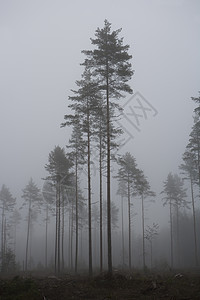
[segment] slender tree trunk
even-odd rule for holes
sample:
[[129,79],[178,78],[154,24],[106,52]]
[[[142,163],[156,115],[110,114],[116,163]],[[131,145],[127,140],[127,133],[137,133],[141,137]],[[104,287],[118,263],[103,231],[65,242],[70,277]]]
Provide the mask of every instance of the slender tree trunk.
[[58,274],[60,274],[60,257],[61,251],[60,251],[61,231],[61,204],[60,189],[60,183],[59,181],[58,192]]
[[132,262],[131,257],[132,259],[131,255],[132,257],[131,252],[131,210],[130,195],[130,188],[129,173],[128,175],[128,216],[129,232],[129,267],[130,271],[132,267]]
[[171,246],[171,269],[173,269],[173,228],[172,213],[172,201],[170,198],[170,230]]
[[151,268],[152,270],[153,262],[153,251],[152,240],[150,240],[150,256]]
[[30,270],[32,270],[32,242],[33,228],[32,217],[30,223],[30,228],[29,243],[29,258],[30,266]]
[[80,245],[81,243],[80,248],[80,252],[81,255],[80,260],[82,265],[83,261],[83,218],[81,218],[81,225],[80,240]]
[[78,224],[79,220],[78,211],[78,162],[77,153],[76,153],[75,170],[75,179],[76,183],[75,181],[76,189],[76,201],[75,199],[76,203],[75,205],[76,213],[76,241],[75,258],[75,273],[77,273],[78,257],[78,230],[79,232]]
[[56,220],[55,219],[56,224],[55,237],[55,274],[57,274],[57,253],[58,249],[57,245],[58,241],[58,196],[57,187],[56,189],[56,214],[55,212],[56,216],[55,214]]
[[176,208],[176,221],[177,225],[176,223],[177,231],[177,259],[178,267],[180,267],[180,248],[179,233],[179,208],[177,203]]
[[26,250],[25,265],[25,272],[27,272],[28,264],[28,252],[29,240],[30,230],[31,214],[31,199],[29,201],[29,205],[28,218],[28,222],[27,235],[26,246]]
[[2,264],[1,268],[2,266],[2,272],[4,268],[4,259],[5,261],[4,254],[4,204],[3,202],[2,215],[2,221],[1,236],[1,250],[2,256],[1,261],[2,259]]
[[61,205],[62,213],[62,224],[61,235],[62,239],[61,237],[61,242],[62,258],[62,272],[64,272],[65,263],[64,260],[64,230],[65,220],[64,207],[65,209],[64,204],[64,193],[62,188],[62,207]]
[[72,210],[71,225],[71,252],[70,250],[71,254],[71,271],[73,271],[73,230],[74,216],[73,217],[74,211],[74,205],[72,200]]
[[58,188],[58,274],[60,274],[60,226],[61,216],[60,205],[61,207],[60,202],[60,183],[59,181]]
[[[4,223],[5,223],[4,226],[4,257],[6,260],[7,246],[7,224],[6,217]],[[6,261],[5,262],[5,270],[7,273],[7,269],[8,267]]]
[[107,71],[106,78],[106,95],[107,123],[107,229],[108,249],[108,273],[112,274],[112,241],[111,222],[111,189],[110,162],[110,116],[109,97],[109,71],[108,60],[106,57],[106,73]]
[[7,270],[6,258],[6,254],[7,250],[6,247],[7,241],[6,243],[7,231],[6,219],[4,216],[3,233],[3,246],[2,259],[3,257],[2,266],[3,272],[5,272],[6,274]]
[[94,219],[93,222],[93,231],[92,229],[93,233],[93,239],[92,237],[93,243],[93,248],[92,246],[93,252],[93,265],[95,266],[97,262],[97,223]]
[[89,234],[89,274],[91,277],[93,272],[92,261],[92,230],[91,213],[91,183],[90,166],[90,135],[89,118],[89,111],[88,113],[87,119],[88,125],[87,143],[88,149],[87,148],[88,152],[88,216]]
[[14,228],[14,254],[16,257],[16,247],[17,233],[17,223],[16,221]]
[[197,267],[199,264],[198,259],[197,244],[197,240],[196,225],[196,215],[194,201],[193,183],[192,178],[191,178],[190,182],[191,188],[192,204],[193,220],[193,224],[194,236],[194,240],[195,256],[195,261]]
[[124,256],[124,222],[123,207],[123,195],[121,198],[121,206],[122,220],[122,263],[123,269],[125,264],[124,258],[125,254]]
[[99,171],[100,189],[100,272],[102,272],[103,268],[103,235],[102,224],[103,220],[102,213],[102,180],[102,139],[101,124],[100,127],[100,132],[99,149],[100,147],[99,154]]
[[199,187],[199,191],[200,189],[200,144],[199,140],[200,142],[200,137],[197,133],[198,148],[197,146],[198,149],[197,150],[198,154],[197,152],[198,166],[198,173]]
[[68,267],[70,270],[70,264],[71,250],[70,252],[71,246],[71,223],[70,208],[69,210],[68,217],[69,221],[68,226],[69,227],[68,230]]
[[46,206],[46,225],[45,240],[45,268],[47,271],[47,252],[48,246],[47,248],[48,240],[48,203]]
[[143,193],[141,198],[142,202],[142,236],[143,252],[143,269],[145,270],[146,265],[145,260],[145,239],[144,234],[145,236],[144,230],[145,232],[145,226],[144,221],[145,223],[144,210],[144,198]]
[[106,243],[107,237],[106,224],[104,224],[108,221],[106,220],[108,219],[104,220],[103,225],[103,258],[104,256],[103,264],[103,268],[106,268],[107,266],[107,249],[106,245],[107,247]]

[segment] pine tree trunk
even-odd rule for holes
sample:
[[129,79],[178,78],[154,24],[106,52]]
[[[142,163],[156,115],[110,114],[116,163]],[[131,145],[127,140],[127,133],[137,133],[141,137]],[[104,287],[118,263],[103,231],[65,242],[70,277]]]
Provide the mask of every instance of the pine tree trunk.
[[152,240],[150,240],[150,253],[151,251],[150,255],[151,267],[152,270],[153,262],[153,249]]
[[83,218],[81,218],[81,225],[80,240],[80,261],[82,265],[83,259]]
[[76,201],[75,199],[76,203],[75,205],[76,213],[76,241],[75,258],[75,273],[77,273],[78,257],[78,229],[79,231],[78,224],[79,220],[78,211],[78,160],[77,155],[76,153],[75,169],[75,176],[76,184],[75,182],[76,188]]
[[92,261],[92,230],[91,213],[91,183],[90,166],[90,139],[89,116],[89,112],[88,114],[88,120],[87,118],[88,124],[88,132],[87,136],[88,138],[87,143],[88,149],[88,217],[89,235],[89,274],[91,277],[93,272]]
[[170,198],[170,230],[171,246],[171,269],[173,269],[173,228],[172,213],[172,201]]
[[128,188],[127,186],[128,190],[128,216],[129,232],[129,268],[131,271],[132,266],[131,247],[131,210],[130,195],[130,187],[129,174],[128,176]]
[[196,225],[196,215],[195,211],[194,198],[193,185],[192,178],[190,182],[191,186],[191,189],[192,203],[193,220],[193,225],[194,235],[194,239],[195,255],[195,261],[197,267],[199,265],[198,260],[197,244],[197,240]]
[[58,197],[57,188],[56,190],[56,211],[55,215],[56,219],[55,221],[56,223],[55,238],[55,267],[54,265],[55,269],[55,276],[57,273],[57,253],[58,249],[57,245],[58,241]]
[[122,265],[124,269],[125,262],[124,257],[125,257],[124,252],[124,223],[123,208],[123,197],[121,197],[121,206],[122,220]]
[[72,210],[71,225],[71,252],[70,250],[71,254],[71,258],[70,263],[71,267],[71,271],[73,271],[73,230],[74,216],[73,217],[74,211],[74,204],[72,200]]
[[1,266],[3,272],[4,266],[4,259],[5,261],[4,254],[4,203],[3,201],[2,216],[2,221],[1,236],[1,257],[2,255],[1,262]]
[[60,183],[59,181],[58,192],[58,274],[60,274],[60,238],[61,236],[60,237],[61,229],[60,231],[61,227],[61,210],[60,195]]
[[109,97],[109,71],[108,60],[106,57],[106,73],[107,71],[106,78],[106,100],[107,120],[107,229],[108,249],[108,273],[112,274],[112,241],[111,222],[111,191],[110,164],[110,116]]
[[144,235],[145,227],[144,221],[145,223],[144,212],[144,198],[142,193],[142,235],[143,251],[143,269],[145,270],[146,265],[145,260],[145,239]]
[[6,260],[7,245],[7,228],[6,217],[4,220],[4,247],[3,251],[4,259],[4,271],[7,272],[7,268],[8,266]]
[[16,257],[16,246],[17,232],[17,223],[16,221],[14,228],[14,254]]
[[33,226],[32,222],[32,218],[31,217],[30,228],[29,243],[29,258],[30,266],[30,270],[32,270],[32,233],[33,229],[32,226]]
[[177,203],[176,208],[176,221],[177,225],[176,223],[177,231],[177,259],[178,267],[180,267],[180,248],[179,233],[179,208]]
[[61,242],[62,258],[62,262],[61,269],[63,273],[64,271],[65,264],[64,259],[64,224],[65,220],[64,207],[65,209],[64,204],[64,199],[63,188],[62,191],[62,207],[61,205],[62,211],[62,224],[61,228],[62,226],[61,233]]
[[[106,249],[107,251],[106,243],[107,237],[106,224],[107,218],[105,221],[104,219],[103,228],[103,246],[104,256],[103,254],[104,258],[108,258],[107,257],[107,253]],[[104,259],[103,263],[103,267],[106,268],[107,261],[108,260]]]
[[198,148],[197,146],[198,149],[197,150],[198,154],[197,152],[198,166],[198,173],[199,187],[199,191],[200,189],[200,141],[199,143],[200,139],[200,136],[197,135]]
[[99,159],[99,171],[100,189],[100,272],[102,272],[103,268],[103,232],[102,228],[103,224],[102,223],[103,219],[102,212],[102,179],[102,136],[101,127],[100,130],[100,141],[99,148],[100,146]]
[[46,225],[45,240],[45,268],[47,271],[47,250],[48,236],[48,203],[46,206]]
[[31,214],[31,198],[29,201],[29,207],[28,218],[28,222],[27,235],[26,246],[26,250],[25,265],[25,272],[27,272],[28,264],[28,254],[29,238],[30,230]]
[[68,267],[70,270],[70,264],[71,250],[71,223],[70,208],[69,210],[69,215],[68,213],[69,221],[69,225],[68,223],[69,228],[68,237]]

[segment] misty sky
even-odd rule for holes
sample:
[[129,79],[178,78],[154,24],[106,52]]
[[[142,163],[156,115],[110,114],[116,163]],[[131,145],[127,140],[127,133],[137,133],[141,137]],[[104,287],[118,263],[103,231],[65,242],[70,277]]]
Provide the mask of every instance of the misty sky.
[[[65,115],[68,111],[68,97],[71,89],[75,88],[75,81],[80,79],[82,71],[80,64],[85,59],[80,50],[91,48],[90,38],[94,37],[95,29],[103,27],[105,18],[112,22],[112,30],[122,28],[121,34],[124,38],[124,42],[130,45],[129,53],[133,55],[132,64],[135,72],[130,84],[135,92],[139,91],[154,108],[158,112],[156,116],[148,115],[147,119],[141,120],[139,133],[133,127],[127,128],[134,136],[120,152],[129,151],[136,157],[139,167],[143,169],[152,184],[154,190],[158,189],[170,171],[177,172],[186,145],[193,121],[192,117],[194,105],[190,99],[192,95],[198,97],[200,73],[200,1],[196,0],[112,0],[91,1],[43,0],[0,0],[0,102],[1,106],[0,115],[1,146],[0,151],[0,185],[4,183],[10,188],[14,195],[21,195],[21,191],[32,176],[40,188],[42,184],[41,178],[46,175],[44,166],[47,162],[49,152],[57,145],[65,147],[70,136],[70,128],[59,129]],[[130,96],[120,102],[124,104]]]

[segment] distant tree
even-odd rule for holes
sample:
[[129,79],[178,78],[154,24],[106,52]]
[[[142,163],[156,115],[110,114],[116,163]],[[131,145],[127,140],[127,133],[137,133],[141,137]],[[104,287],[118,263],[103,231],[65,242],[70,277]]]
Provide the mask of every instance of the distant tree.
[[3,184],[0,193],[0,207],[2,211],[1,216],[1,223],[2,221],[1,228],[1,270],[4,271],[5,267],[5,260],[7,248],[7,223],[6,218],[8,218],[8,214],[12,212],[13,212],[16,203],[16,199],[11,195],[10,190],[4,185]]
[[55,273],[60,273],[61,269],[61,244],[62,240],[61,235],[61,220],[62,196],[62,189],[63,189],[65,185],[71,185],[72,183],[71,182],[72,174],[70,173],[70,169],[72,165],[68,158],[66,156],[64,149],[59,146],[57,146],[50,152],[48,160],[48,164],[45,165],[45,169],[49,172],[49,176],[45,179],[52,181],[55,187],[56,193],[56,224],[55,247]]
[[71,181],[72,186],[62,186],[61,193],[61,269],[63,273],[65,265],[64,253],[65,235],[65,214],[66,212],[69,208],[69,203],[67,195],[68,188],[70,188],[74,189],[73,183],[72,182],[74,181]]
[[[72,187],[69,186],[65,188],[65,194],[67,202],[68,220],[68,250],[68,265],[70,269],[74,272],[74,257],[75,259],[75,264],[77,263],[78,268],[78,262],[77,262],[76,261],[76,251],[78,256],[79,249],[76,250],[76,239],[77,233],[76,235],[76,230],[80,231],[82,226],[82,221],[81,223],[82,215],[82,207],[83,209],[85,199],[84,198],[78,182],[78,189],[77,193],[78,203],[78,209],[76,212],[76,191],[75,184],[73,183]],[[74,249],[74,231],[75,233],[75,252]],[[78,227],[76,223],[77,215],[77,213],[78,215]],[[80,241],[79,234],[78,235],[78,239]],[[74,178],[73,177],[73,182],[74,182]],[[79,241],[78,241],[78,245],[79,245]]]
[[198,173],[195,158],[195,154],[188,149],[187,148],[182,157],[183,161],[179,168],[182,170],[184,176],[184,180],[189,180],[190,182],[190,186],[192,203],[193,221],[194,242],[195,254],[195,260],[197,267],[198,265],[198,258],[197,239],[196,220],[195,202],[194,199],[194,184],[198,182]]
[[118,183],[118,187],[117,194],[121,196],[121,224],[122,240],[122,265],[124,268],[125,262],[125,255],[124,238],[124,196],[126,192],[126,186],[125,182],[119,180]]
[[[74,230],[75,232],[77,228],[75,222],[76,224],[76,219],[77,217],[75,207],[76,201],[76,190],[74,193],[74,189],[70,189],[72,190],[68,190],[67,195],[69,207],[68,210],[68,217],[69,221],[68,226],[69,231],[68,238],[69,236],[68,243],[68,265],[71,271],[73,271],[74,266],[73,261],[74,252],[73,248],[73,244]],[[75,261],[76,259],[76,244],[75,246]],[[79,198],[79,196],[77,196],[78,200]]]
[[173,234],[172,213],[172,209],[174,198],[174,194],[176,194],[175,189],[175,185],[172,173],[169,173],[167,179],[164,183],[164,189],[161,193],[167,194],[165,195],[167,196],[162,199],[164,199],[164,203],[163,205],[169,204],[170,210],[170,232],[171,250],[171,268],[173,268],[174,261],[173,254]]
[[80,237],[79,249],[80,253],[80,261],[82,265],[83,265],[85,257],[84,253],[84,249],[83,245],[85,240],[84,233],[85,230],[88,226],[88,212],[86,203],[87,199],[83,196],[82,192],[80,190],[80,194],[79,199],[82,201],[79,201],[79,214],[80,218],[79,219]]
[[132,245],[131,238],[131,196],[136,195],[136,189],[135,185],[136,179],[138,175],[139,170],[138,170],[136,162],[134,157],[128,152],[118,159],[118,164],[119,166],[117,178],[119,183],[118,192],[122,197],[127,197],[128,201],[128,225],[129,231],[128,229],[129,243],[129,269],[131,269],[132,265],[132,259],[131,255],[132,251],[131,246]]
[[174,207],[176,218],[176,238],[177,256],[176,262],[179,268],[180,264],[180,219],[180,208],[185,208],[189,209],[189,205],[188,207],[189,202],[186,199],[187,195],[186,193],[187,189],[185,188],[184,187],[184,182],[182,178],[176,174],[174,174],[174,178],[175,182],[177,195],[176,196],[174,203]]
[[[39,203],[39,206],[35,208],[35,209],[31,211],[31,218],[29,232],[30,230],[29,237],[29,254],[28,261],[27,270],[31,270],[33,269],[35,265],[34,256],[34,252],[32,250],[33,241],[34,223],[36,223],[38,219],[38,215],[41,211],[41,207]],[[28,222],[28,215],[25,219],[26,222]]]
[[12,216],[11,217],[12,222],[12,226],[14,229],[14,243],[13,252],[15,256],[16,254],[16,249],[17,237],[16,239],[17,233],[17,228],[20,223],[21,219],[22,219],[21,215],[17,209],[16,208],[13,212]]
[[152,226],[147,226],[146,230],[145,231],[145,239],[147,239],[149,241],[150,245],[150,262],[151,268],[152,270],[153,262],[153,240],[158,233],[159,225],[155,223],[154,222]]
[[[164,188],[162,192],[161,193],[167,195],[163,198],[164,202],[163,204],[164,206],[168,204],[169,204],[170,210],[170,230],[171,250],[171,267],[173,270],[174,264],[174,260],[173,247],[174,249],[173,240],[173,208],[177,209],[176,210],[177,218],[177,238],[178,240],[179,232],[178,210],[181,205],[186,206],[187,202],[185,200],[186,195],[186,191],[183,187],[183,183],[180,178],[177,174],[173,175],[171,174],[173,173],[169,173],[167,179],[164,183]],[[177,244],[179,244],[178,241],[177,239]]]
[[142,212],[142,245],[143,251],[143,267],[144,271],[146,267],[145,258],[145,217],[144,200],[147,198],[151,197],[155,197],[155,193],[151,191],[150,185],[142,170],[139,170],[137,173],[136,186],[137,193],[139,194],[141,198]]
[[30,234],[30,230],[33,218],[34,218],[34,214],[38,209],[40,205],[41,201],[41,196],[40,191],[36,184],[34,183],[32,177],[29,182],[23,190],[22,199],[23,197],[24,201],[23,206],[28,206],[27,226],[26,248],[25,263],[25,271],[29,270],[28,269],[28,254],[29,246]]
[[90,68],[93,78],[98,81],[99,89],[104,96],[106,100],[107,146],[107,215],[108,213],[107,220],[108,258],[108,269],[109,273],[112,273],[112,254],[111,231],[111,190],[110,186],[111,178],[110,174],[111,170],[110,162],[111,156],[111,135],[110,128],[112,120],[111,121],[110,109],[118,106],[116,103],[111,103],[111,99],[119,99],[123,96],[123,92],[132,93],[132,90],[127,83],[131,78],[133,72],[131,68],[130,60],[132,56],[128,54],[129,45],[123,45],[123,39],[118,37],[121,29],[111,32],[111,25],[106,19],[104,23],[104,28],[96,30],[95,39],[91,39],[92,44],[97,48],[93,50],[83,51],[87,58],[86,58],[83,65]]
[[51,181],[45,180],[42,190],[43,201],[45,212],[45,269],[47,269],[47,265],[48,249],[48,224],[50,220],[49,213],[50,212],[54,213],[53,212],[53,205],[55,205],[56,197],[56,193],[55,188],[52,184]]

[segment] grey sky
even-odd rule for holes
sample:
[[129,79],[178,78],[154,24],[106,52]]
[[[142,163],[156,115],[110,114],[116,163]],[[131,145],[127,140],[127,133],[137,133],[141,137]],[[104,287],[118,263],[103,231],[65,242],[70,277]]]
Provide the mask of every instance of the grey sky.
[[121,152],[129,150],[136,158],[140,167],[144,169],[153,185],[166,179],[167,173],[176,171],[187,143],[192,124],[192,113],[194,105],[190,99],[191,96],[198,96],[200,72],[200,2],[193,0],[159,0],[91,1],[13,0],[0,0],[0,102],[1,106],[0,115],[1,144],[0,167],[1,171],[0,184],[4,183],[10,187],[12,192],[21,194],[21,190],[31,177],[41,186],[41,178],[45,175],[44,166],[47,161],[49,152],[58,144],[62,147],[66,146],[69,136],[70,130],[60,129],[60,125],[67,110],[68,98],[71,89],[75,87],[75,81],[80,79],[82,70],[79,64],[84,60],[81,50],[91,48],[90,37],[94,37],[94,33],[97,27],[102,27],[105,17],[111,22],[113,29],[121,28],[125,43],[130,44],[130,52],[133,56],[132,64],[135,71],[131,84],[134,91],[138,91],[157,109],[158,114],[155,118],[150,117],[142,124],[140,133],[135,134],[134,138]]

